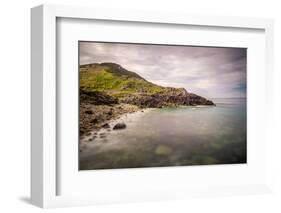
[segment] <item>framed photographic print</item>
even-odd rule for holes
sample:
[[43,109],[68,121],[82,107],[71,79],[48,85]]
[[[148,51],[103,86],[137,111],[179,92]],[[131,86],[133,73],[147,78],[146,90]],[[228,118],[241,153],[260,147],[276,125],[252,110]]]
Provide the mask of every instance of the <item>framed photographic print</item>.
[[[79,91],[80,111],[79,130],[80,134],[79,165],[79,170],[151,167],[226,164],[234,164],[247,163],[246,110],[246,70],[247,52],[246,48],[169,45],[118,43],[79,41]],[[138,70],[134,72],[128,70]],[[190,88],[194,89],[191,93]]]
[[34,204],[43,207],[86,205],[104,203],[131,202],[185,198],[203,196],[251,194],[269,192],[271,179],[269,154],[271,123],[272,116],[270,112],[273,102],[271,95],[273,74],[272,51],[273,44],[272,33],[273,27],[272,20],[266,19],[151,13],[144,11],[133,11],[111,10],[105,13],[101,8],[91,8],[44,5],[32,9],[32,163],[32,182],[31,197]]

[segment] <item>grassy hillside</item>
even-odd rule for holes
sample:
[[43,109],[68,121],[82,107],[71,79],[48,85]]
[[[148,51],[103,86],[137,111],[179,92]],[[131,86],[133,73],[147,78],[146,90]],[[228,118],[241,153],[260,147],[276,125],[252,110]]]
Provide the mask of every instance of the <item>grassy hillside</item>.
[[127,70],[121,67],[120,65],[112,63],[103,63],[99,64],[80,65],[80,89],[84,91],[93,91],[104,92],[108,94],[116,97],[120,97],[125,96],[128,94],[146,93],[148,94],[165,93],[168,89],[164,87],[156,85],[152,83],[147,81],[143,78],[135,73]]

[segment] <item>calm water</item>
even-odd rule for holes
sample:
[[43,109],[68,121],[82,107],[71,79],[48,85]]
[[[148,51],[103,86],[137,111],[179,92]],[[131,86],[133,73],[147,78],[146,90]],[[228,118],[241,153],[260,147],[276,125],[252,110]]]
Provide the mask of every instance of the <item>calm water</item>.
[[[125,168],[142,167],[176,166],[187,165],[223,164],[238,163],[246,163],[246,99],[213,99],[217,106],[204,106],[175,108],[153,109],[128,115],[115,122],[123,121],[127,124],[127,128],[123,130],[102,130],[96,134],[96,139],[91,142],[82,143],[80,155],[80,169],[84,170],[93,169]],[[111,126],[115,125],[112,122]]]

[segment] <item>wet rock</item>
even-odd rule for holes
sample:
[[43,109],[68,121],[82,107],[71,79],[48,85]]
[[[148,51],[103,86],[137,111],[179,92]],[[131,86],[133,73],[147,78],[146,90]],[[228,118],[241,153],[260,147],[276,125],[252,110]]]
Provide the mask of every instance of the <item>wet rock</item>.
[[126,124],[124,123],[117,123],[113,128],[113,130],[125,129],[126,128]]
[[104,133],[100,133],[99,135],[99,138],[106,138],[106,133],[102,132]]
[[106,123],[102,125],[102,128],[110,128],[110,125],[107,123]]
[[92,142],[96,137],[97,136],[94,136],[88,140],[88,142]]

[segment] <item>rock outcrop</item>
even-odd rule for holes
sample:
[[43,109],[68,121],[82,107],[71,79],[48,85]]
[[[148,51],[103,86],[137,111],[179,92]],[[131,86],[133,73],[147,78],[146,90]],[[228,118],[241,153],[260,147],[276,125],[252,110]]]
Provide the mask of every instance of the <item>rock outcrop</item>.
[[101,92],[95,91],[89,91],[81,90],[80,88],[80,102],[83,103],[98,105],[109,105],[118,104],[118,99],[114,97]]
[[175,106],[185,106],[206,105],[214,105],[214,103],[213,102],[202,97],[191,93],[187,93],[177,94],[164,93],[148,94],[129,95],[126,97],[121,98],[118,100],[122,103],[124,103],[136,105],[142,108],[147,108],[145,107],[154,108],[168,107]]

